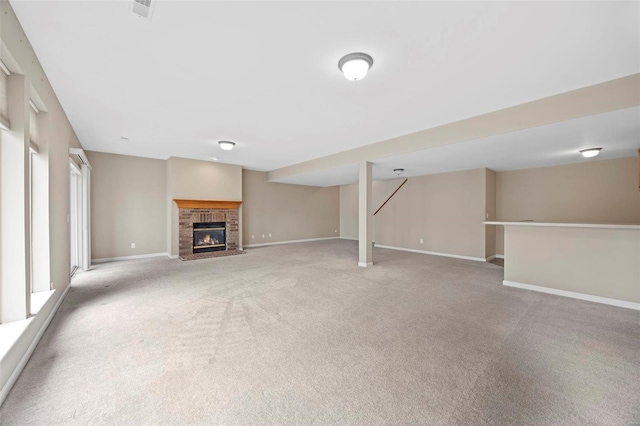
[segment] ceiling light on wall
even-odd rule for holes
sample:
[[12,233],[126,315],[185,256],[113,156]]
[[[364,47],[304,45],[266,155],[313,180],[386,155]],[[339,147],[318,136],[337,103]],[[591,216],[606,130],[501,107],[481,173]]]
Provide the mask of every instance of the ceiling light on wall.
[[368,71],[373,66],[373,60],[371,56],[367,54],[358,52],[346,55],[339,60],[338,65],[339,68],[347,79],[355,81],[360,80],[365,77]]
[[220,145],[221,149],[228,151],[232,150],[235,146],[236,145],[234,142],[228,141],[219,141],[218,144]]
[[394,171],[396,175],[400,176],[404,171],[404,169],[402,168],[397,168],[392,171]]
[[581,155],[586,158],[591,158],[597,156],[600,152],[603,149],[601,148],[590,148],[588,149],[580,150]]
[[129,140],[129,138],[124,136],[120,136],[120,140],[124,142],[128,142]]

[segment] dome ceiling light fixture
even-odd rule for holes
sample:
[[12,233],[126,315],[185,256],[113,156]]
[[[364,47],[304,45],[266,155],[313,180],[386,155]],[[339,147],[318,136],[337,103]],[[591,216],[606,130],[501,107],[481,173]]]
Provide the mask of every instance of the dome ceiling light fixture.
[[234,142],[228,141],[219,141],[218,143],[220,146],[220,148],[226,151],[228,151],[232,150],[235,146],[236,145]]
[[339,60],[338,65],[339,69],[343,72],[344,76],[349,80],[355,81],[363,79],[367,74],[368,70],[373,66],[373,58],[368,54],[359,52],[355,52],[346,55]]
[[392,171],[394,171],[396,175],[400,176],[404,171],[404,169],[402,168],[397,168]]
[[579,151],[582,155],[582,156],[586,158],[590,158],[594,157],[598,155],[602,149],[603,148],[590,148],[588,149],[584,149]]

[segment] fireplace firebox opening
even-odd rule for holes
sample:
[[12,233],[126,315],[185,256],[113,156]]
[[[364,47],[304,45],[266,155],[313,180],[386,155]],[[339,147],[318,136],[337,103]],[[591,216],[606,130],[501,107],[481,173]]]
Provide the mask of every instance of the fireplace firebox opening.
[[197,253],[215,251],[226,250],[226,222],[200,222],[198,223],[193,223],[193,254]]

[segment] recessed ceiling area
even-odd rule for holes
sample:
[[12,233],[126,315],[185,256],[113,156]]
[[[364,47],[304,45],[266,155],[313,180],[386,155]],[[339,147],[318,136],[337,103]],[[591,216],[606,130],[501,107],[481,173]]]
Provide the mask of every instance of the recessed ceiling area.
[[[504,171],[627,157],[636,155],[640,144],[640,106],[611,112],[484,138],[442,146],[374,161],[373,178],[379,180],[399,178],[392,169],[400,167],[405,169],[400,178],[430,174],[472,169],[485,167],[497,171]],[[357,163],[333,169],[329,169],[278,180],[276,182],[321,186],[330,186],[358,182],[358,168]],[[586,159],[578,152],[584,148],[603,147],[598,157],[593,159]]]
[[[157,1],[151,22],[130,13],[130,2],[11,1],[13,7],[84,148],[90,150],[163,159],[173,156],[238,164],[253,170],[271,170],[640,72],[639,2],[624,2],[173,2]],[[445,150],[395,158],[375,163],[384,168],[404,167],[406,176],[435,169],[432,157],[446,157],[453,167],[469,167],[469,148],[458,144]],[[347,81],[336,65],[340,57],[352,52],[368,52],[375,61],[365,80]],[[494,151],[495,163],[479,165],[499,169],[531,164],[522,151]],[[554,145],[538,151],[536,162],[553,164],[557,159],[541,157],[562,151]],[[330,180],[309,179],[316,184],[345,181],[348,171],[339,169]],[[218,140],[236,141],[234,151],[221,151]],[[602,158],[615,154],[603,144]],[[295,183],[307,182],[300,176]]]

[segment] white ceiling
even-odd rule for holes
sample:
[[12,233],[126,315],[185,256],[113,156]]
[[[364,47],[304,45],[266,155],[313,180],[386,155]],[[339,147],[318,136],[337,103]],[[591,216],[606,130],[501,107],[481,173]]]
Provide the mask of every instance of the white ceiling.
[[[222,161],[258,170],[270,170],[612,79],[640,72],[639,2],[220,2],[158,1],[151,23],[130,14],[128,1],[16,1],[11,2],[84,148],[90,150],[159,158],[174,156],[201,159],[217,156]],[[367,78],[358,82],[347,81],[336,68],[340,56],[357,50],[371,54],[375,62]],[[392,159],[379,164],[399,163],[408,170],[433,170],[430,154]],[[502,169],[529,163],[514,151],[495,152],[493,168]],[[223,153],[215,142],[224,139],[238,142],[235,150]],[[466,168],[468,163],[451,151],[447,160]],[[334,181],[344,180],[344,170],[335,170]],[[544,155],[551,155],[556,146],[550,145]]]
[[[635,156],[640,146],[640,107],[636,107],[524,130],[432,148],[408,154],[390,157],[374,162],[373,179],[380,180],[398,178],[392,169],[405,168],[401,177],[407,177],[487,167],[496,171],[505,171]],[[282,183],[293,183],[316,186],[330,186],[358,182],[358,168],[357,163],[334,169],[329,169],[278,180]],[[597,158],[585,159],[579,154],[579,150],[594,147],[604,148]]]

